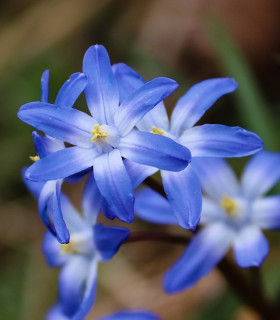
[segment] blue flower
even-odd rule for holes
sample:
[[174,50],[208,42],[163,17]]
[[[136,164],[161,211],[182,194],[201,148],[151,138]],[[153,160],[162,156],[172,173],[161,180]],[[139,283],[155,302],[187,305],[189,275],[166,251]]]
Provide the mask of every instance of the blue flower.
[[[237,88],[237,84],[232,78],[218,78],[203,81],[190,88],[185,95],[180,98],[175,107],[172,114],[170,123],[163,103],[159,104],[144,117],[137,125],[140,130],[152,132],[158,135],[170,137],[190,150],[192,157],[192,161],[197,157],[237,157],[246,156],[255,153],[263,148],[263,141],[255,134],[238,127],[231,127],[215,124],[207,124],[193,127],[195,124],[212,105],[217,100],[222,96],[233,91]],[[194,229],[199,222],[202,202],[201,186],[198,178],[191,164],[187,168],[179,172],[169,172],[161,169],[161,174],[166,195],[181,226],[188,229]],[[145,83],[145,80],[133,70],[124,64],[117,64],[112,67],[118,83],[121,99],[121,101],[134,90]]]
[[[232,245],[237,264],[242,267],[260,266],[268,254],[269,249],[268,242],[260,229],[280,229],[280,195],[263,197],[265,193],[280,179],[280,154],[263,151],[253,157],[247,165],[239,183],[231,169],[224,160],[216,158],[195,159],[193,166],[200,179],[203,189],[207,195],[203,199],[201,222],[206,225],[203,229],[199,230],[190,243],[181,257],[166,274],[164,280],[164,285],[167,292],[172,293],[186,289],[193,285],[202,277],[208,274],[219,262]],[[146,220],[159,223],[176,223],[172,210],[166,199],[153,191],[143,189],[136,198],[136,212]],[[147,207],[152,201],[153,205],[151,209]],[[162,215],[158,214],[161,209]]]
[[[129,95],[119,104],[119,94],[117,85],[112,71],[108,54],[103,46],[96,45],[89,48],[85,54],[83,63],[84,77],[88,79],[88,83],[84,91],[89,109],[92,117],[78,110],[65,106],[63,101],[58,98],[54,105],[44,102],[33,102],[23,105],[18,113],[19,118],[50,136],[74,145],[49,155],[33,164],[26,172],[26,178],[33,180],[55,180],[64,178],[86,169],[94,167],[94,175],[98,188],[105,199],[111,211],[115,213],[121,220],[128,222],[133,221],[133,209],[134,199],[132,182],[123,162],[123,158],[142,164],[151,166],[166,170],[179,171],[183,169],[188,165],[190,158],[190,153],[188,149],[166,137],[136,130],[133,128],[153,107],[177,88],[177,82],[167,78],[156,78],[144,84]],[[74,87],[72,97],[79,91]],[[71,104],[74,99],[70,99]]]
[[[86,186],[82,201],[83,215],[80,215],[65,196],[61,193],[61,206],[64,214],[64,218],[71,236],[69,244],[59,244],[54,236],[49,231],[45,235],[42,248],[47,262],[51,267],[61,267],[61,271],[59,277],[59,299],[56,305],[49,313],[48,319],[64,319],[79,320],[84,318],[94,304],[96,291],[97,273],[97,265],[99,261],[104,261],[111,259],[125,239],[129,236],[129,230],[118,227],[107,227],[95,223],[100,210],[101,198],[97,189],[93,176],[91,175]],[[97,190],[97,195],[93,194],[93,190]]]
[[[33,181],[26,179],[24,175],[24,181],[26,185],[38,200],[38,207],[40,216],[43,222],[46,226],[57,238],[60,243],[68,243],[70,236],[64,221],[60,203],[60,196],[63,179],[51,180],[46,182],[36,183]],[[60,90],[56,98],[56,103],[60,103],[69,108],[71,108],[79,95],[85,87],[87,83],[87,79],[83,74],[77,73],[71,76],[69,80],[66,81]],[[35,148],[37,153],[35,157],[29,157],[36,162],[55,152],[66,148],[63,142],[57,139],[47,136],[43,137],[35,131],[32,134]],[[47,70],[42,74],[41,81],[41,98],[42,102],[47,102],[49,93],[49,71]],[[75,181],[86,172],[82,172],[74,176],[73,176],[67,180]]]

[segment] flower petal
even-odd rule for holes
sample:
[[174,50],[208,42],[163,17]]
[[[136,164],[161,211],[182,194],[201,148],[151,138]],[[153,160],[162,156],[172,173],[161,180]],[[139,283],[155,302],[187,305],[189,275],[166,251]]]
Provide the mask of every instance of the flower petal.
[[280,227],[280,196],[278,195],[276,196],[271,196],[264,198],[258,198],[257,200],[253,201],[251,218],[252,222],[258,226],[263,229],[279,229]]
[[179,142],[190,149],[193,157],[238,157],[250,155],[259,151],[263,148],[263,142],[257,135],[240,127],[231,127],[215,124],[208,124],[199,126],[186,130],[180,138]]
[[80,232],[86,230],[84,229],[89,227],[86,221],[84,221],[84,220],[80,214],[65,195],[62,192],[60,198],[62,213],[63,211],[63,216],[66,224],[71,234],[76,232]]
[[123,63],[117,63],[112,66],[112,70],[114,75],[117,82],[120,98],[120,104],[124,100],[134,91],[147,82],[133,69],[127,65]]
[[218,202],[214,201],[213,200],[206,197],[202,197],[202,203],[201,218],[200,222],[204,224],[209,223],[217,222],[220,221],[225,220],[225,215],[222,209],[217,203]]
[[219,201],[224,195],[231,196],[235,196],[239,194],[240,188],[238,181],[234,172],[224,159],[216,158],[202,158],[196,157],[192,159],[192,166],[196,173],[199,178],[202,188],[210,197]]
[[279,181],[280,177],[280,153],[275,153],[267,151],[262,151],[252,158],[248,163],[245,169],[241,178],[241,182],[242,190],[245,196],[251,199],[263,194],[266,192]]
[[121,245],[127,238],[130,234],[130,230],[126,229],[127,228],[116,227],[112,227],[104,226],[100,223],[94,226],[94,242],[97,249],[102,258],[102,261],[106,261],[112,258],[119,249]]
[[201,213],[202,203],[202,196],[200,183],[197,176],[192,169],[191,164],[187,168],[179,172],[175,172],[161,171],[164,189],[173,211],[178,220],[179,224],[184,228],[194,230],[199,222]]
[[89,270],[86,281],[85,285],[85,289],[83,298],[78,311],[75,314],[71,320],[77,320],[84,319],[88,313],[91,309],[95,301],[97,282],[97,266],[98,260],[95,258],[93,258],[90,264]]
[[93,173],[92,173],[89,177],[86,184],[83,195],[82,202],[83,214],[87,222],[92,225],[96,223],[97,217],[101,209],[101,206],[103,199],[98,188],[94,178]]
[[114,118],[116,127],[117,127],[122,135],[127,135],[139,121],[143,118],[145,114],[153,108],[161,101],[177,89],[178,85],[174,80],[167,78],[156,78],[146,83],[142,86],[129,95],[122,103],[119,108]]
[[[84,317],[88,312],[94,301],[96,286],[96,261],[87,258],[83,256],[76,255],[71,257],[71,260],[63,267],[59,276],[59,298],[61,305],[63,313],[64,314],[72,319],[83,319],[83,317],[78,317],[78,314],[83,314]],[[84,286],[86,281],[86,287]],[[86,301],[89,299],[91,301]]]
[[55,181],[50,181],[46,182],[40,194],[38,202],[38,208],[40,216],[43,222],[48,229],[57,239],[61,243],[69,243],[70,235],[67,227],[65,223],[61,208],[60,195],[61,190],[62,180],[57,180]]
[[60,304],[58,302],[55,306],[50,309],[46,316],[46,320],[70,320],[70,318],[69,317],[64,315]]
[[[134,91],[146,83],[146,81],[135,71],[124,63],[119,63],[112,66],[115,77],[117,81],[120,94],[120,104],[126,98]],[[169,121],[167,113],[163,102],[159,102],[153,109],[147,113],[144,117],[137,125],[138,128],[143,131],[151,131],[153,126],[168,131],[169,129]]]
[[49,92],[49,80],[50,74],[49,70],[45,70],[42,74],[41,79],[41,101],[44,102],[48,102]]
[[143,320],[159,320],[158,316],[151,312],[146,311],[142,310],[131,310],[127,311],[120,311],[110,315],[103,317],[99,318],[98,320]]
[[250,267],[254,266],[256,267],[260,266],[266,257],[269,251],[269,246],[267,240],[259,228],[255,226],[249,226],[244,228],[240,231],[236,237],[234,245],[234,253],[237,264],[241,267]]
[[29,167],[26,172],[26,178],[39,181],[44,180],[54,180],[62,178],[67,177],[90,167],[93,165],[94,160],[99,154],[94,148],[88,149],[81,148],[77,147],[69,147],[56,152],[36,162]]
[[88,82],[87,76],[85,74],[81,73],[75,73],[70,76],[70,79],[65,82],[59,91],[54,104],[60,106],[67,107],[71,108],[85,88]]
[[124,164],[132,183],[133,189],[135,189],[148,177],[152,175],[156,172],[158,171],[158,169],[154,167],[139,164],[135,162],[131,161],[127,159],[124,159]]
[[50,232],[46,232],[43,237],[42,250],[46,260],[47,264],[51,267],[55,267],[62,266],[63,264],[67,262],[70,257],[70,255],[66,253],[62,254],[61,249],[61,247],[55,236],[51,233]]
[[83,62],[83,71],[88,77],[88,84],[85,90],[85,94],[89,110],[99,123],[111,125],[113,124],[113,116],[119,105],[119,97],[118,88],[111,67],[109,56],[105,48],[101,45],[97,45],[89,47],[85,54]]
[[22,178],[24,183],[26,187],[33,195],[36,199],[38,199],[40,195],[42,189],[45,184],[45,181],[33,181],[26,178],[25,175],[27,168],[26,166],[22,171]]
[[36,151],[40,158],[41,159],[50,154],[65,148],[65,146],[63,142],[54,138],[47,136],[42,136],[40,135],[35,131],[32,132],[33,138],[33,140]]
[[134,201],[133,190],[131,182],[127,172],[124,166],[119,150],[115,149],[113,151],[104,154],[95,159],[94,166],[94,176],[99,190],[109,206],[112,207],[112,211],[116,213],[119,219],[128,222],[133,222],[133,209]]
[[185,168],[188,164],[191,158],[191,155],[188,149],[177,143],[171,139],[163,136],[151,133],[134,130],[120,140],[119,149],[122,156],[138,163],[155,167],[166,170],[179,171]]
[[228,93],[232,92],[236,89],[238,85],[233,79],[229,78],[219,78],[215,79],[211,79],[203,81],[191,87],[184,96],[181,97],[177,103],[173,111],[171,119],[171,133],[176,136],[180,136],[184,130],[191,128],[203,115],[219,98]]
[[178,221],[174,214],[168,201],[168,200],[152,189],[146,187],[137,192],[135,196],[135,212],[138,217],[146,221],[154,223],[163,224],[173,224],[177,225]]
[[61,107],[46,103],[36,102],[32,102],[26,104],[21,107],[18,113],[18,117],[24,122],[42,131],[46,134],[50,136],[69,143],[75,145],[87,148],[92,148],[91,137],[91,131],[96,123],[94,119],[88,115],[80,111],[73,108]]
[[197,283],[200,279],[208,274],[218,263],[226,253],[230,246],[233,236],[231,230],[227,228],[225,224],[212,224],[199,231],[193,238],[183,254],[179,259],[166,273],[164,279],[164,288],[169,293],[175,293],[189,288]]

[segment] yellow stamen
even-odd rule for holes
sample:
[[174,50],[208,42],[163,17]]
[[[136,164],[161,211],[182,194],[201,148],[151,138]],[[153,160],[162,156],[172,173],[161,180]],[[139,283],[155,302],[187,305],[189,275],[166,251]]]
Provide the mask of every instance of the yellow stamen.
[[220,200],[220,205],[224,211],[226,211],[227,214],[231,216],[235,216],[237,212],[237,203],[235,199],[227,196],[228,195],[224,195],[221,201]]
[[91,139],[92,144],[94,142],[95,142],[100,138],[105,138],[107,137],[107,133],[102,131],[101,130],[101,126],[99,124],[95,124],[94,127],[95,128],[91,130],[91,133],[93,136]]
[[40,158],[37,154],[36,156],[32,156],[28,157],[33,161],[35,162],[39,160],[40,160]]
[[73,241],[72,243],[70,239],[70,242],[67,244],[60,244],[61,250],[61,254],[67,254],[65,253],[71,254],[75,254],[77,252],[74,248],[73,245]]
[[152,130],[150,132],[155,134],[164,135],[164,130],[156,127],[157,126],[152,126]]

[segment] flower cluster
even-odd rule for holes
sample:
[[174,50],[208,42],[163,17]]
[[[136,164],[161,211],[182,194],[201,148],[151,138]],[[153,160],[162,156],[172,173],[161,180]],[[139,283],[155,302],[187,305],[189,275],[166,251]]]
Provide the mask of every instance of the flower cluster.
[[[239,185],[233,173],[222,158],[249,156],[263,149],[263,142],[256,134],[239,127],[230,127],[218,124],[209,124],[194,126],[208,109],[223,95],[233,92],[238,86],[232,78],[218,78],[203,81],[191,87],[175,106],[169,123],[163,100],[177,88],[178,84],[172,79],[160,77],[147,82],[131,68],[122,63],[111,66],[106,49],[100,45],[94,45],[86,51],[83,62],[83,72],[72,74],[59,91],[53,104],[48,101],[49,71],[44,72],[41,79],[41,100],[24,104],[17,113],[20,119],[43,133],[32,132],[37,155],[29,158],[35,162],[23,171],[25,184],[37,199],[40,217],[47,228],[42,247],[47,263],[53,267],[60,267],[58,300],[47,316],[48,320],[84,319],[95,301],[98,263],[111,259],[130,234],[129,229],[113,226],[105,226],[96,222],[101,212],[110,220],[117,218],[129,224],[134,221],[134,209],[138,216],[150,222],[162,224],[178,224],[185,229],[195,230],[200,220],[207,226],[197,232],[181,258],[165,275],[164,286],[167,292],[172,293],[188,288],[209,272],[220,260],[232,244],[237,262],[242,267],[260,265],[268,252],[268,244],[259,228],[275,228],[280,226],[278,212],[279,196],[264,198],[260,196],[280,179],[280,169],[273,172],[269,169],[279,161],[279,155],[266,152],[258,153],[249,163]],[[82,215],[77,211],[62,190],[64,180],[73,183],[87,176],[82,201]],[[166,198],[149,188],[142,189],[134,195],[135,189],[146,179],[159,170],[161,175]],[[144,319],[158,319],[154,314],[140,310],[117,313],[101,319]],[[81,93],[85,94],[89,114],[73,107]],[[209,197],[202,197],[202,189]]]

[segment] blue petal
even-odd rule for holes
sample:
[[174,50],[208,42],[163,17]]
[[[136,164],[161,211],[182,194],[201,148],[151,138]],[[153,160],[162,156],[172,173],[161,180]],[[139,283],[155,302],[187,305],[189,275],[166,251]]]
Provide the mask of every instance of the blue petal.
[[132,183],[133,189],[135,189],[148,177],[154,174],[158,169],[154,167],[139,164],[134,162],[127,159],[124,159],[124,164]]
[[90,265],[85,285],[85,289],[84,294],[82,301],[78,310],[75,314],[71,319],[72,320],[81,320],[85,318],[88,313],[91,309],[95,301],[96,294],[97,280],[97,259],[93,259]]
[[82,147],[88,148],[92,147],[91,138],[92,136],[91,131],[96,123],[94,119],[88,115],[78,110],[72,108],[62,107],[40,102],[32,102],[26,104],[21,107],[18,113],[18,117],[24,122],[42,131],[46,134],[50,136],[74,145],[78,145]]
[[151,133],[134,130],[120,140],[119,149],[122,156],[138,163],[156,167],[160,169],[175,171],[179,171],[185,168],[190,161],[191,157],[189,150],[169,138],[159,135]]
[[101,210],[102,212],[108,219],[112,220],[117,217],[117,214],[112,211],[112,207],[109,207],[109,206],[106,202],[104,198],[103,199],[101,207]]
[[119,92],[120,98],[120,104],[126,98],[134,91],[147,82],[137,73],[137,72],[127,65],[123,63],[117,63],[112,66],[112,70],[118,85]]
[[279,181],[280,177],[280,153],[275,153],[267,151],[262,151],[252,158],[248,163],[243,173],[241,180],[242,191],[246,197],[251,199],[263,194],[270,189]]
[[66,224],[71,233],[80,232],[85,230],[85,228],[88,228],[88,223],[83,218],[80,214],[75,208],[66,196],[62,193],[61,194],[60,198],[62,213],[63,211],[63,216]]
[[65,179],[67,182],[74,183],[79,181],[87,174],[92,171],[92,168],[88,168],[86,169],[85,169],[75,174],[70,176]]
[[61,304],[62,310],[66,316],[71,317],[75,315],[79,309],[84,295],[85,287],[84,285],[89,273],[91,262],[91,260],[84,256],[74,255],[63,267],[59,276],[59,300]]
[[148,82],[136,90],[125,99],[120,106],[114,118],[116,127],[117,127],[122,135],[127,135],[139,121],[143,118],[145,114],[153,108],[161,101],[177,89],[178,85],[174,80],[166,78],[157,78]]
[[193,168],[198,176],[203,189],[210,197],[219,201],[224,195],[231,196],[237,196],[240,190],[240,187],[234,172],[224,159],[216,158],[202,158],[196,157],[192,159],[192,164]]
[[250,217],[253,223],[261,228],[266,229],[279,229],[280,227],[280,196],[278,195],[276,196],[271,196],[264,198],[259,198],[253,202],[252,207],[252,212],[251,217]]
[[175,293],[189,288],[197,283],[200,279],[208,274],[218,263],[226,253],[230,246],[233,237],[231,230],[226,227],[226,225],[220,224],[213,224],[213,225],[206,227],[198,232],[194,237],[183,254],[175,264],[166,273],[164,279],[164,288],[169,293]]
[[158,316],[151,312],[146,311],[142,310],[132,310],[128,311],[122,311],[103,317],[97,319],[99,320],[159,320]]
[[229,78],[218,78],[216,79],[211,79],[203,81],[191,87],[184,96],[180,98],[175,107],[172,114],[171,121],[171,133],[176,136],[180,136],[183,132],[185,130],[192,127],[203,115],[218,99],[224,95],[233,91],[237,88],[237,83],[233,79]]
[[[115,77],[117,81],[120,94],[120,104],[126,98],[134,91],[146,83],[146,82],[140,75],[127,65],[123,63],[119,63],[112,66]],[[144,116],[144,117],[137,125],[138,128],[143,131],[151,131],[153,126],[168,131],[169,127],[169,121],[166,110],[162,101],[160,103]]]
[[93,174],[92,173],[89,177],[84,190],[82,202],[83,214],[86,220],[89,224],[94,224],[96,221],[101,208],[102,201],[103,199],[100,193],[94,178]]
[[81,148],[77,147],[70,147],[56,152],[36,162],[29,167],[26,172],[26,178],[39,181],[44,180],[54,180],[62,178],[67,177],[88,168],[92,166],[95,158],[99,155],[94,148],[88,149]]
[[199,126],[186,130],[180,138],[179,142],[190,149],[193,157],[238,157],[250,155],[259,151],[263,148],[263,142],[256,134],[239,127],[230,127],[221,125],[208,124]]
[[202,205],[201,218],[200,222],[203,224],[216,222],[220,221],[221,222],[226,220],[225,214],[220,205],[215,201],[206,197],[202,197]]
[[172,211],[171,207],[167,199],[162,196],[152,189],[148,188],[144,188],[136,193],[135,200],[135,212],[138,217],[146,221],[154,223],[163,224],[179,224],[177,219]]
[[199,222],[201,213],[202,201],[202,196],[200,183],[197,176],[192,169],[191,164],[187,168],[179,172],[175,172],[161,171],[164,189],[173,211],[178,220],[179,224],[184,228],[194,230]]
[[70,257],[69,254],[65,253],[61,254],[61,247],[55,236],[51,233],[50,232],[46,232],[43,238],[42,249],[44,255],[48,265],[51,267],[56,267],[61,266],[66,262],[67,262]]
[[134,201],[133,190],[131,182],[127,172],[124,166],[119,150],[115,149],[113,151],[104,154],[95,159],[94,166],[94,176],[98,187],[102,195],[105,199],[110,208],[112,206],[112,211],[116,213],[119,219],[128,222],[133,222],[133,209]]
[[24,183],[27,188],[33,195],[36,199],[38,199],[40,195],[42,189],[45,184],[45,182],[43,181],[33,181],[26,178],[25,175],[27,168],[26,166],[22,171],[22,178]]
[[41,101],[44,102],[48,102],[49,92],[49,80],[50,74],[49,70],[45,70],[42,74],[41,79]]
[[65,148],[65,146],[63,142],[54,138],[47,136],[43,136],[39,135],[36,131],[32,131],[34,145],[37,153],[41,159],[50,154]]
[[113,116],[119,105],[119,96],[117,84],[112,71],[108,54],[105,48],[101,45],[97,45],[89,47],[85,54],[83,62],[83,70],[88,76],[89,83],[85,90],[85,94],[89,110],[100,123],[111,125],[113,124]]
[[101,223],[94,226],[94,243],[102,258],[102,261],[105,261],[111,259],[115,254],[118,250],[120,246],[127,238],[130,234],[130,232],[128,229],[119,227],[107,227],[103,226]]
[[61,88],[57,96],[55,101],[55,105],[57,105],[71,108],[85,88],[88,82],[87,77],[85,74],[81,73],[75,73],[70,76],[70,79],[65,82]]
[[256,267],[260,266],[266,257],[269,251],[269,247],[267,239],[265,237],[258,227],[254,226],[249,226],[244,228],[240,231],[236,237],[234,245],[234,253],[237,264],[241,267],[250,267],[254,266]]
[[65,223],[62,213],[60,199],[61,185],[63,181],[59,180],[57,181],[48,181],[44,186],[41,192],[38,202],[38,207],[40,216],[42,220],[45,225],[49,230],[57,239],[61,243],[68,243],[70,238],[69,232]]
[[46,318],[46,320],[70,320],[70,318],[68,316],[64,315],[60,304],[58,303],[47,313]]

